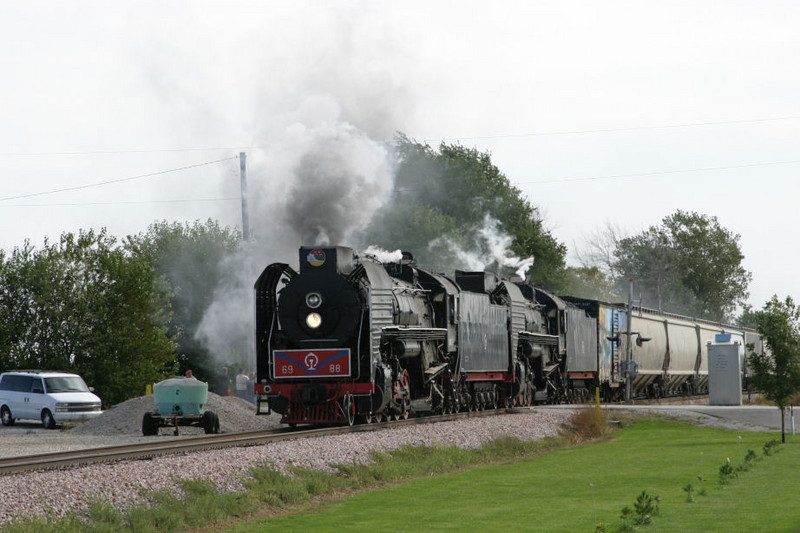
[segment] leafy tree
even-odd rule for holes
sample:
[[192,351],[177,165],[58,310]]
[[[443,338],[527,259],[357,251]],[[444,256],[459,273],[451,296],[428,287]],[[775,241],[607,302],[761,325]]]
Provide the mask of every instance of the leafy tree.
[[[676,253],[666,230],[660,227],[652,227],[638,235],[621,239],[616,251],[617,262],[615,266],[618,273],[627,272],[629,277],[633,277],[641,294],[643,305],[662,309],[665,299],[669,299],[669,310],[687,312],[691,305],[691,297],[681,283],[677,265]],[[625,293],[624,287],[628,278],[621,276],[616,279],[620,295]]]
[[753,385],[764,394],[766,398],[777,405],[781,413],[782,442],[785,442],[784,411],[790,404],[792,397],[800,391],[800,310],[789,296],[782,302],[774,295],[761,312],[756,313],[757,328],[765,343],[766,348],[763,354],[751,352],[749,358]]
[[747,287],[752,276],[740,265],[744,257],[739,246],[740,235],[732,233],[720,225],[716,217],[678,211],[672,215],[665,217],[660,226],[653,226],[639,235],[621,239],[617,248],[615,269],[626,275],[626,279],[619,279],[619,285],[623,285],[628,276],[633,277],[643,291],[643,304],[656,308],[668,307],[670,311],[682,313],[713,320],[730,320],[733,310],[748,297]]
[[130,238],[130,248],[134,254],[148,259],[156,274],[165,278],[170,292],[169,298],[172,315],[169,325],[169,332],[177,344],[178,358],[181,373],[191,368],[194,376],[205,381],[212,380],[218,371],[214,356],[203,343],[196,338],[197,330],[205,312],[213,301],[215,290],[221,282],[226,259],[238,250],[241,238],[238,230],[220,226],[217,222],[209,219],[204,224],[197,221],[192,224],[162,221],[152,224],[146,233]]
[[37,251],[28,241],[6,258],[0,271],[0,307],[5,329],[0,364],[3,368],[34,368],[77,371],[94,387],[106,404],[113,404],[144,392],[146,384],[174,374],[174,346],[167,334],[165,324],[170,314],[165,291],[148,263],[131,255],[103,230],[63,234],[57,243],[47,242]]
[[[508,252],[520,259],[534,257],[533,265],[526,274],[538,283],[550,288],[564,287],[566,248],[547,231],[538,212],[492,163],[490,155],[460,146],[442,143],[437,151],[427,145],[414,142],[401,135],[396,138],[396,150],[399,162],[395,182],[395,192],[391,204],[366,228],[364,242],[393,250],[399,248],[412,252],[422,264],[449,273],[455,268],[464,268],[463,254],[471,254],[482,259],[484,266],[493,242],[507,243],[502,238],[508,235]],[[502,259],[496,258],[497,262],[489,268],[502,271]],[[498,242],[486,235],[497,232]]]
[[709,217],[695,213],[687,213],[679,210],[671,216],[664,219],[664,225],[670,233],[674,248],[677,252],[677,264],[683,286],[688,288],[696,299],[697,315],[715,318],[730,318],[733,310],[749,296],[747,288],[752,276],[741,264],[744,257],[739,245],[740,236],[732,233],[720,225],[716,217]]
[[567,293],[571,296],[593,299],[610,302],[619,300],[619,295],[612,281],[607,275],[602,272],[600,268],[596,267],[567,267]]
[[742,305],[742,312],[736,320],[736,324],[741,327],[746,328],[757,329],[758,323],[757,321],[758,317],[758,311],[754,311],[751,305],[747,304]]

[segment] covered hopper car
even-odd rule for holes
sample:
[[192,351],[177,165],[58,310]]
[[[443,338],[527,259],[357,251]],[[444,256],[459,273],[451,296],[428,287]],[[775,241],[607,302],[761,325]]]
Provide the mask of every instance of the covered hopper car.
[[584,311],[588,317],[596,321],[597,352],[595,357],[585,356],[576,351],[567,351],[566,364],[571,391],[585,391],[585,384],[602,387],[604,399],[620,400],[626,378],[631,380],[632,395],[654,398],[678,394],[707,394],[708,380],[708,343],[716,340],[717,335],[724,334],[730,335],[730,342],[739,344],[740,367],[743,371],[743,383],[747,382],[746,346],[750,345],[759,354],[764,348],[758,333],[754,330],[638,307],[632,307],[630,329],[630,364],[628,368],[628,307],[624,305],[564,296],[563,300],[568,307]]

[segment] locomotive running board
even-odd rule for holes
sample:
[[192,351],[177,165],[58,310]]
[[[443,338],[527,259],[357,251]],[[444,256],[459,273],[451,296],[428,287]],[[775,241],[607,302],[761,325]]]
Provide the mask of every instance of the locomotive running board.
[[446,339],[448,330],[445,328],[428,328],[400,326],[386,326],[381,329],[383,337],[404,340],[408,339],[413,340],[429,341],[442,340]]
[[557,362],[556,364],[545,366],[543,369],[543,375],[548,376],[549,376],[559,369],[559,365]]
[[444,371],[449,365],[445,363],[434,367],[429,368],[424,372],[425,376],[425,382],[428,382],[432,380]]
[[550,345],[554,346],[558,345],[559,337],[556,335],[551,335],[547,334],[523,331],[520,331],[518,335],[521,340],[526,340],[535,344],[546,345]]

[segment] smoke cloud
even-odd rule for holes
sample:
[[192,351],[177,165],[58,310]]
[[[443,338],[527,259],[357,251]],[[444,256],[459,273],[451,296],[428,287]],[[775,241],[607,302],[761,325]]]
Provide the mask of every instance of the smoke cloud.
[[223,270],[229,274],[217,289],[214,301],[205,313],[197,335],[220,359],[220,364],[252,356],[253,322],[253,284],[265,266],[278,261],[296,265],[298,248],[302,245],[341,245],[357,247],[356,235],[369,221],[378,209],[389,200],[394,180],[394,159],[390,149],[343,119],[339,104],[331,96],[314,96],[305,100],[294,112],[272,118],[256,142],[265,150],[248,158],[247,190],[251,241],[243,244],[240,253],[228,259]]
[[[227,259],[223,269],[228,275],[216,290],[214,301],[207,310],[198,329],[197,337],[225,364],[252,361],[253,347],[253,284],[263,269],[272,262],[284,262],[296,267],[299,245],[344,245],[358,249],[362,247],[359,236],[376,213],[389,202],[394,188],[395,158],[390,147],[369,137],[366,133],[344,120],[340,106],[332,97],[323,95],[307,98],[295,111],[271,118],[256,141],[264,150],[248,157],[248,210],[250,215],[251,241],[243,244],[240,253]],[[513,238],[501,231],[499,222],[487,215],[480,226],[466,232],[470,237],[470,244],[462,246],[450,239],[440,238],[430,243],[430,249],[445,250],[436,257],[449,256],[455,268],[476,270],[491,269],[515,269],[521,277],[533,263],[533,258],[521,259],[508,252]],[[392,252],[368,246],[364,252],[383,262],[397,262],[403,257],[399,249]]]

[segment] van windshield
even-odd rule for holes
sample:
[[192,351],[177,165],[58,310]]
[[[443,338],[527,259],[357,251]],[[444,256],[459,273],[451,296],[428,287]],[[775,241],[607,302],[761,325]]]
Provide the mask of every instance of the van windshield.
[[44,381],[48,393],[69,392],[87,392],[89,391],[87,386],[80,376],[64,376],[62,377],[46,377]]

